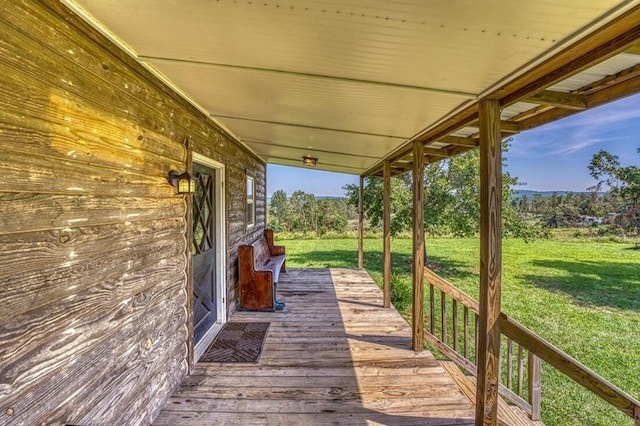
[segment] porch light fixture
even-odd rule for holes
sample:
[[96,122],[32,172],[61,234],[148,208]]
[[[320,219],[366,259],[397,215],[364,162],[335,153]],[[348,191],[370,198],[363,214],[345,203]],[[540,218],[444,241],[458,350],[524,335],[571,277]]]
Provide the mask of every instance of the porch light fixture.
[[306,155],[302,157],[304,165],[309,166],[314,166],[316,165],[318,160],[317,158],[310,155]]
[[195,180],[193,180],[190,174],[186,171],[180,174],[180,173],[172,169],[167,176],[167,181],[175,188],[176,194],[187,194],[195,192]]

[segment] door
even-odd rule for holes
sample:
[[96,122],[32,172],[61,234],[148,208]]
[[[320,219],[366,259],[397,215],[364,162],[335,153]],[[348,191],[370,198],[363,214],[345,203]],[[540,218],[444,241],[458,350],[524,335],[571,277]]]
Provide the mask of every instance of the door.
[[193,174],[197,185],[193,195],[192,214],[193,239],[191,244],[193,268],[193,343],[195,350],[196,358],[205,350],[225,320],[224,295],[224,231],[223,227],[224,205],[222,194],[224,176],[222,166],[212,161],[194,155]]

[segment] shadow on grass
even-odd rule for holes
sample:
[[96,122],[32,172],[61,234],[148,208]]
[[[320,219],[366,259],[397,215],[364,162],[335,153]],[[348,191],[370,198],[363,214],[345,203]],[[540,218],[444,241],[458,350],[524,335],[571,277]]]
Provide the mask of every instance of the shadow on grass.
[[315,268],[319,267],[328,268],[357,268],[357,253],[350,250],[319,250],[317,251],[310,251],[287,254],[287,263],[296,267],[311,267]]
[[565,294],[572,297],[576,305],[592,307],[609,307],[628,310],[640,310],[640,267],[636,264],[624,264],[612,262],[547,260],[536,260],[531,263],[537,267],[553,269],[562,272],[566,275],[550,278],[545,278],[532,274],[522,275],[521,278],[533,283],[537,286],[553,292]]
[[[357,268],[357,251],[349,250],[318,250],[299,253],[294,253],[288,254],[288,264],[304,267],[349,268]],[[450,279],[461,278],[466,278],[474,275],[467,264],[447,258],[430,255],[428,257],[428,265],[433,268],[436,273],[444,275]],[[392,275],[405,276],[410,279],[412,274],[412,255],[405,253],[392,252],[391,256],[392,260]],[[377,271],[382,271],[383,255],[382,251],[365,251],[365,268]]]

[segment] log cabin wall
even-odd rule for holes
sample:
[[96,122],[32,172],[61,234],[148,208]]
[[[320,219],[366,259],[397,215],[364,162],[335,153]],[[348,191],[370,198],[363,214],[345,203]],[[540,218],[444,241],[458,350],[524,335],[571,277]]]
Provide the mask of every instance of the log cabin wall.
[[[256,239],[265,226],[265,164],[218,129],[206,116],[183,100],[123,52],[56,1],[0,0],[0,238],[0,424],[147,424],[187,373],[187,241],[187,198],[175,195],[164,178],[170,169],[183,171],[188,157],[183,142],[188,136],[195,151],[226,164],[228,279],[229,311],[235,309],[237,245]],[[246,169],[255,177],[257,225],[249,234],[245,229],[244,186]]]

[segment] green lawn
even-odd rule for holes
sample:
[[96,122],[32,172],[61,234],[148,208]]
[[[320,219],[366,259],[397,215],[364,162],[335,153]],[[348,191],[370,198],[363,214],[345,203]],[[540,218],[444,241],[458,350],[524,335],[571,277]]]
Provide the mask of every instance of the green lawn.
[[[540,335],[636,398],[640,398],[640,250],[630,250],[631,244],[572,241],[539,240],[532,243],[525,243],[519,240],[506,240],[503,245],[503,311]],[[631,421],[547,365],[543,364],[543,419],[547,425],[632,425]],[[429,263],[435,264],[439,274],[476,298],[478,293],[479,239],[428,239],[426,243]],[[354,268],[357,264],[357,241],[353,239],[334,240],[287,240],[288,265],[295,267],[339,267]],[[411,240],[395,239],[392,244],[392,293],[396,307],[409,319],[411,267]],[[365,242],[365,266],[379,286],[381,282],[382,241],[368,238]]]

